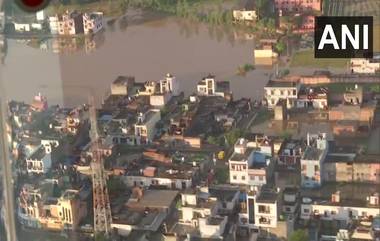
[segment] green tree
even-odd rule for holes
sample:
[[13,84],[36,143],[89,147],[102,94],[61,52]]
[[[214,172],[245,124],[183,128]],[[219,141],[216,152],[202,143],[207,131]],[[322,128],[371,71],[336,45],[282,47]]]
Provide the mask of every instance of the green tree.
[[275,48],[277,52],[281,54],[282,53],[283,53],[286,47],[284,43],[281,41],[277,43],[276,42]]
[[237,128],[233,129],[226,133],[225,136],[228,146],[229,144],[230,146],[235,144],[235,143],[238,139],[239,138],[243,135],[243,131],[240,129]]
[[307,241],[309,240],[309,236],[306,230],[299,229],[292,233],[289,239],[289,241]]

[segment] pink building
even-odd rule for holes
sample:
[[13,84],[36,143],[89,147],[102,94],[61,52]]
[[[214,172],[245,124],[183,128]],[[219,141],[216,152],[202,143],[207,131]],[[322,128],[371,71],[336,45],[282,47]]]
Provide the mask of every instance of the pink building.
[[291,11],[299,12],[307,10],[312,10],[321,11],[322,9],[322,0],[275,0],[275,6],[277,10],[281,10],[285,12],[293,12]]
[[296,30],[296,32],[303,33],[311,32],[314,31],[315,17],[311,15],[308,15],[303,17],[301,26]]

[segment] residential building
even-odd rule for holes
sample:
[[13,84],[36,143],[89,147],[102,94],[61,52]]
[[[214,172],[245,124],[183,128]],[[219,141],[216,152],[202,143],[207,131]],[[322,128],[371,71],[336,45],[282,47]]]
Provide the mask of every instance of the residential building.
[[307,146],[302,156],[301,161],[301,186],[311,188],[321,186],[323,181],[323,173],[322,169],[328,150],[328,142],[326,136],[326,132],[321,134],[313,135],[308,134],[307,139]]
[[118,76],[113,82],[111,85],[111,95],[113,95],[120,96],[118,95],[124,96],[131,95],[134,93],[131,93],[132,89],[134,85],[135,79],[133,76]]
[[207,75],[209,76],[203,78],[202,80],[198,82],[197,87],[197,94],[200,96],[220,96],[226,98],[228,98],[230,94],[231,95],[229,82],[227,81],[217,81],[215,80],[215,76],[211,75]]
[[[300,218],[307,220],[311,219],[334,220],[346,221],[347,222],[351,220],[361,220],[375,217],[380,215],[378,187],[376,185],[366,184],[338,184],[332,183],[330,184],[326,184],[317,191],[310,192],[302,191],[302,196],[301,213]],[[331,192],[331,190],[336,190],[336,191]]]
[[80,197],[80,191],[76,190],[69,189],[64,192],[62,196],[58,200],[58,216],[63,221],[64,229],[77,230],[81,221],[87,217],[87,208],[86,203]]
[[127,170],[127,174],[123,179],[124,183],[129,187],[137,187],[135,186],[143,187],[165,187],[169,189],[174,189],[183,190],[192,187],[193,183],[193,179],[198,173],[198,168],[186,165],[178,166],[173,165],[164,167],[159,165],[140,165],[135,168],[131,168]]
[[155,109],[149,109],[149,110],[143,113],[141,111],[138,115],[136,124],[134,125],[135,133],[137,144],[147,144],[153,141],[154,136],[155,134],[156,126],[157,122],[161,119],[160,111]]
[[162,94],[169,93],[173,96],[177,96],[180,94],[179,83],[176,78],[176,77],[168,73],[165,78],[160,80],[159,82],[160,88],[160,93]]
[[259,60],[263,58],[264,59],[277,58],[278,56],[278,54],[274,51],[273,44],[271,43],[266,43],[259,46],[257,46],[254,50],[254,54],[255,62],[260,62]]
[[275,7],[278,11],[287,12],[296,12],[315,11],[322,11],[322,0],[275,0]]
[[101,12],[94,12],[90,13],[87,13],[83,14],[83,24],[84,34],[94,34],[101,30],[103,27],[103,13]]
[[69,134],[76,135],[78,132],[82,123],[82,112],[84,111],[78,108],[75,108],[67,115],[66,120],[66,128]]
[[278,215],[278,204],[277,202],[278,194],[275,192],[264,190],[262,190],[256,197],[254,208],[255,218],[255,224],[257,227],[264,228],[275,228],[277,227]]
[[147,81],[144,83],[144,87],[142,89],[138,90],[138,95],[143,96],[148,96],[153,95],[158,92],[159,88],[158,83],[155,81]]
[[241,22],[251,22],[256,21],[258,17],[256,12],[255,5],[255,1],[253,0],[247,0],[238,8],[240,9],[233,10],[233,17],[234,21]]
[[51,33],[53,34],[66,35],[74,35],[84,33],[83,22],[83,14],[82,14],[75,11],[71,12],[66,12],[66,13],[59,16],[58,15],[50,17],[49,18],[49,24],[51,29]]
[[272,163],[269,155],[265,151],[265,145],[262,145],[263,150],[255,150],[249,145],[247,140],[243,138],[239,138],[235,144],[234,148],[234,152],[229,159],[229,174],[231,184],[247,185],[252,186],[261,186],[267,183],[267,179],[271,176],[272,172]]
[[33,102],[31,104],[31,109],[34,111],[41,112],[47,110],[48,106],[48,103],[47,98],[40,93],[38,95],[34,96]]
[[36,150],[29,156],[26,159],[27,172],[30,174],[45,174],[51,169],[52,165],[51,152],[47,153],[44,146],[41,146]]
[[287,105],[286,105],[288,109],[295,107],[297,102],[298,95],[299,89],[300,91],[300,86],[298,83],[294,82],[269,81],[267,85],[264,87],[264,91],[265,91],[264,95],[267,101],[268,107],[269,108],[274,108],[280,99],[285,99]]
[[375,73],[380,71],[380,56],[376,57],[378,58],[369,59],[365,59],[359,58],[351,59],[350,62],[351,71],[352,73],[367,74],[375,74]]
[[310,87],[302,86],[299,91],[298,95],[297,104],[296,108],[309,108],[311,107],[315,109],[327,109],[328,107],[328,89],[324,87]]
[[211,197],[206,187],[204,191],[202,187],[200,190],[187,192],[181,194],[182,205],[180,209],[181,213],[181,217],[178,224],[176,225],[175,229],[181,226],[188,226],[191,232],[189,233],[190,237],[211,238],[221,238],[225,231],[226,225],[228,220],[228,216],[222,216],[218,215],[218,210],[219,204],[217,198]]
[[354,153],[329,153],[326,158],[324,169],[326,173],[326,181],[335,182],[359,182],[368,183],[380,183],[380,155],[358,155]]
[[112,222],[111,227],[115,232],[121,236],[128,237],[132,231],[137,230],[147,232],[149,231],[156,232],[161,228],[167,218],[172,214],[175,209],[175,206],[179,198],[178,191],[170,190],[147,190],[137,187],[132,190],[132,195],[128,196],[127,199],[116,202],[111,201],[111,205],[114,210],[116,209],[119,211],[112,213]]

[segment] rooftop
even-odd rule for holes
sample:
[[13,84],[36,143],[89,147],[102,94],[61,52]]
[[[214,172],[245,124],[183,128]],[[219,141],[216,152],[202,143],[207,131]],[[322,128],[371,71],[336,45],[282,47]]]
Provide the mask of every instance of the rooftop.
[[268,87],[283,88],[296,87],[297,86],[297,82],[288,82],[276,81],[270,80],[265,87]]

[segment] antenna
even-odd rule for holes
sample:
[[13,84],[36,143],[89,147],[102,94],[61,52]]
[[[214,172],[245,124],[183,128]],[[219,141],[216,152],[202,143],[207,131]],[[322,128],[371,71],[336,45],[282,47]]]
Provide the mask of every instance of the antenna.
[[91,147],[92,158],[91,162],[91,166],[93,189],[93,197],[94,219],[94,228],[95,234],[102,233],[108,236],[110,234],[112,221],[111,210],[108,193],[106,182],[106,174],[104,168],[103,158],[103,154],[100,148],[100,139],[98,134],[98,130],[96,114],[96,108],[94,102],[94,100],[91,96],[89,99],[89,109],[91,129],[90,130],[90,136],[92,144]]

